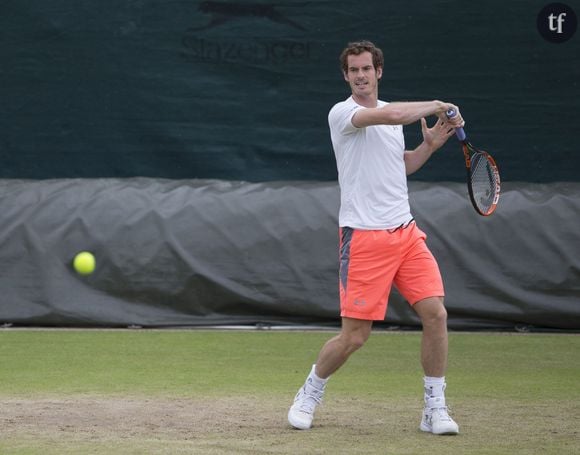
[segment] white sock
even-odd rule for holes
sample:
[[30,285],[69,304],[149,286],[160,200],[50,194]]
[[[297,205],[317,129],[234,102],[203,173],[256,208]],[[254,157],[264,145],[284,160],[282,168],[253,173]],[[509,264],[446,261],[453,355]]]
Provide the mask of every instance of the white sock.
[[311,371],[307,379],[307,382],[309,382],[316,388],[323,391],[328,380],[328,378],[324,379],[321,378],[316,375],[315,369],[316,365],[314,364],[312,367]]
[[434,377],[424,376],[424,389],[425,394],[424,396],[426,402],[428,398],[444,398],[444,393],[446,386],[445,377]]

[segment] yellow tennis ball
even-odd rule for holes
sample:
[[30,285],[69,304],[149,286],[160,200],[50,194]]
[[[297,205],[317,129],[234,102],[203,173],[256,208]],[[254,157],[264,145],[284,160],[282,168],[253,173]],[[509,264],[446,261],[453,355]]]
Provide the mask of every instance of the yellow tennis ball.
[[96,263],[95,257],[91,252],[84,251],[77,254],[74,259],[73,264],[74,268],[79,274],[84,275],[89,275],[94,272]]

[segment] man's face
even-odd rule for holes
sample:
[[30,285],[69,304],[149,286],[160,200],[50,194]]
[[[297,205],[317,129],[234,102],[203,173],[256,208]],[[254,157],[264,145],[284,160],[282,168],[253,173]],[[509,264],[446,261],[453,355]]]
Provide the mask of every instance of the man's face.
[[358,55],[349,55],[347,58],[348,67],[344,77],[349,84],[351,88],[353,95],[365,97],[372,95],[378,96],[378,81],[382,75],[382,68],[375,69],[373,63],[371,52],[364,52]]

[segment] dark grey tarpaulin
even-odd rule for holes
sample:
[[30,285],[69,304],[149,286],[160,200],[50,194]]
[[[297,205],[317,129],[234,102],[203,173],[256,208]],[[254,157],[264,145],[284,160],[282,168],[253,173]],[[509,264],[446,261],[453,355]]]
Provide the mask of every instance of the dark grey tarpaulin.
[[[30,326],[200,326],[220,324],[338,324],[337,257],[337,215],[339,195],[336,183],[277,182],[255,183],[209,180],[180,181],[138,178],[132,179],[83,179],[34,181],[0,180],[0,323]],[[410,199],[416,219],[428,236],[428,243],[439,260],[444,277],[451,328],[463,329],[512,328],[518,325],[557,329],[580,329],[580,183],[506,185],[497,212],[490,218],[478,217],[468,203],[464,184],[410,182]],[[387,324],[417,327],[418,320],[396,292],[391,297]],[[72,258],[79,250],[93,251],[98,261],[95,274],[82,278],[71,269]]]

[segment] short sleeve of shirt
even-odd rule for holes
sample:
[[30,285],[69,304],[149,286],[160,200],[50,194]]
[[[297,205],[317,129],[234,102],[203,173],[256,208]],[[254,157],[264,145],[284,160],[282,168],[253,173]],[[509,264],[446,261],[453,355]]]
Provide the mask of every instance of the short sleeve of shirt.
[[344,135],[349,134],[358,130],[359,129],[352,124],[352,118],[356,112],[365,108],[352,102],[337,103],[331,110],[329,114],[329,123],[333,131],[339,134],[343,134]]

